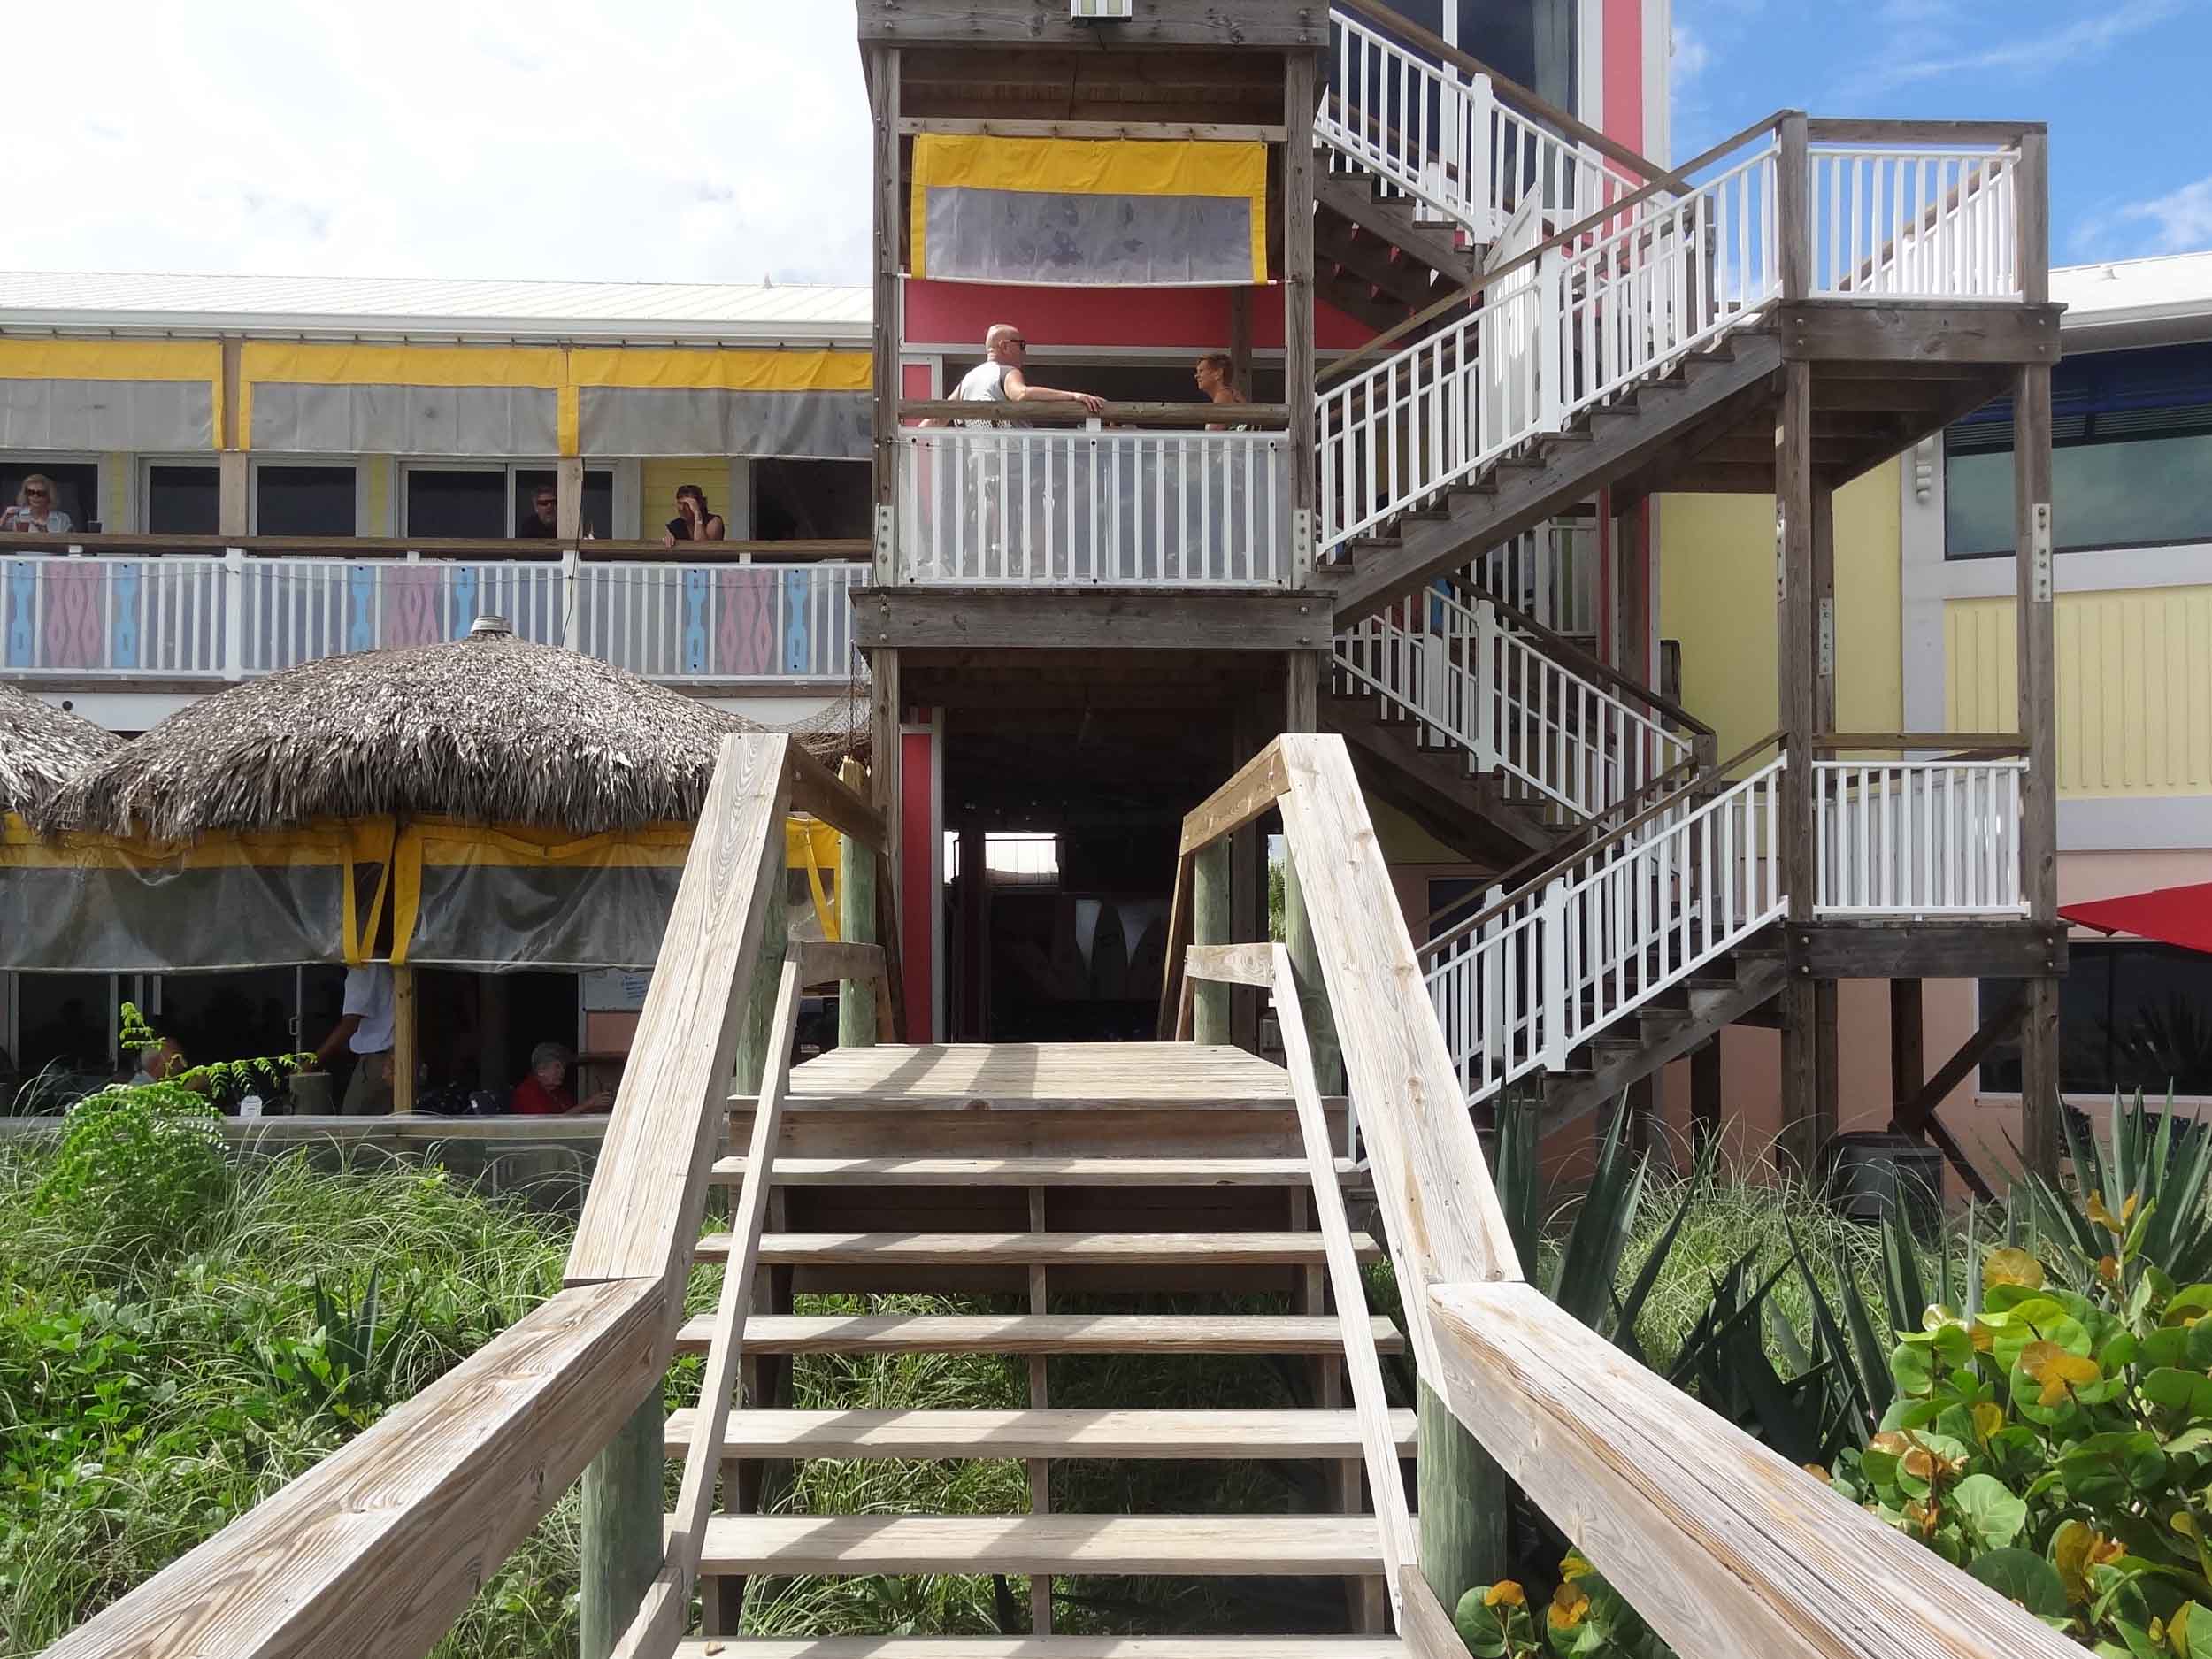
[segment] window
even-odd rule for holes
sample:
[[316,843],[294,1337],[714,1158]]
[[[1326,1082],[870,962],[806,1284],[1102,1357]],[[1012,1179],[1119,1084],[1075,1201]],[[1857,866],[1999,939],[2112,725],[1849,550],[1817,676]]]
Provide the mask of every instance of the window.
[[100,518],[98,467],[96,464],[19,457],[0,460],[0,505],[16,505],[24,480],[32,474],[44,475],[53,486],[51,507],[67,514],[71,528],[90,534]]
[[147,467],[145,491],[145,527],[148,534],[176,535],[215,534],[219,532],[219,469],[212,465],[152,464]]
[[763,457],[754,461],[754,535],[764,540],[832,538],[866,539],[872,530],[873,499],[869,463],[827,460],[794,460]]
[[[988,832],[984,835],[986,871],[991,886],[1053,887],[1059,879],[1059,845],[1056,834],[1041,832]],[[960,838],[957,832],[947,831],[942,838],[946,884],[957,880],[960,873]]]
[[260,464],[255,472],[255,530],[263,536],[350,536],[356,534],[355,469],[349,465],[303,465]]
[[[2075,944],[2060,990],[2061,1087],[2066,1093],[2098,1095],[2144,1094],[2147,1100],[2167,1095],[2212,1095],[2212,956],[2139,941]],[[2016,1041],[1993,1048],[1981,1067],[1981,1088],[1993,1093],[2017,1093],[2021,1087],[2021,1064]],[[1980,987],[1980,1006],[1985,1015],[2016,991],[2017,981],[1984,980]]]
[[[406,468],[403,534],[409,537],[479,539],[534,538],[535,499],[540,489],[557,490],[554,469],[493,465],[470,467],[418,465]],[[596,536],[611,534],[614,475],[605,469],[586,471],[581,523]]]
[[[2212,541],[2212,494],[2203,484],[2212,473],[2212,346],[2185,346],[2100,354],[2063,361],[2054,373],[2053,472],[2054,543],[2059,550],[2105,549]],[[2008,555],[2016,549],[2013,470],[2014,436],[2009,401],[2000,401],[1951,427],[1946,434],[1946,557],[1962,559]]]

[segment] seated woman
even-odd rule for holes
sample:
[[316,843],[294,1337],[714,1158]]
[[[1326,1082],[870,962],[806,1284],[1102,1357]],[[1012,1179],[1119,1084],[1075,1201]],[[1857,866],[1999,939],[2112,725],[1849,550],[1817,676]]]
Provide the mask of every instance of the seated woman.
[[572,1059],[572,1052],[562,1044],[549,1041],[537,1044],[530,1053],[531,1071],[514,1087],[510,1102],[510,1112],[520,1115],[565,1115],[585,1111],[605,1111],[612,1102],[612,1090],[602,1090],[579,1102],[566,1087],[567,1070]]

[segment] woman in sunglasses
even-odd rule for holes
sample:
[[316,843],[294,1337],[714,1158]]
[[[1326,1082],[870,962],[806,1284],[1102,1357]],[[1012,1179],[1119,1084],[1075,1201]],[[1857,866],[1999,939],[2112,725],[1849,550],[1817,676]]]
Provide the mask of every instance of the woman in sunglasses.
[[53,534],[65,532],[73,527],[69,515],[54,505],[55,488],[48,476],[33,472],[25,478],[20,487],[15,504],[0,511],[0,530]]

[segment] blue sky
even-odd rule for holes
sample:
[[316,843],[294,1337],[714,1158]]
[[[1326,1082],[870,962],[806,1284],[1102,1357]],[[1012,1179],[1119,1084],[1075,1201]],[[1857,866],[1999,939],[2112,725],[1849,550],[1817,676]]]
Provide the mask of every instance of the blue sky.
[[2076,264],[2212,247],[2212,0],[1850,0],[1836,5],[1801,0],[1673,0],[1674,152],[1686,158],[1777,107],[1799,107],[1816,115],[1935,119],[2041,119],[2050,127],[2053,262]]

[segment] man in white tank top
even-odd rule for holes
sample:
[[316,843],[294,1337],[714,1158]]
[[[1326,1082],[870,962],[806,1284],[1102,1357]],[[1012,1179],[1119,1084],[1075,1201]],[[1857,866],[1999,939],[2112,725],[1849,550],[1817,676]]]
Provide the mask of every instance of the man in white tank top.
[[[1092,395],[1048,388],[1027,381],[1024,370],[1027,342],[1012,324],[994,324],[986,333],[986,360],[966,373],[950,395],[950,401],[987,403],[1067,402],[1079,403],[1093,415],[1102,411],[1104,400]],[[1006,422],[960,422],[969,426],[1003,426]],[[931,420],[920,423],[926,427],[945,423]]]

